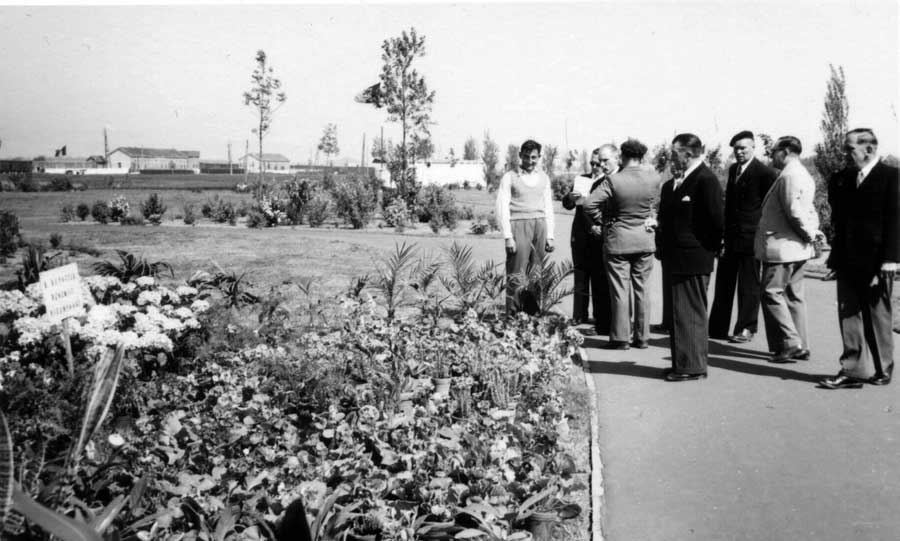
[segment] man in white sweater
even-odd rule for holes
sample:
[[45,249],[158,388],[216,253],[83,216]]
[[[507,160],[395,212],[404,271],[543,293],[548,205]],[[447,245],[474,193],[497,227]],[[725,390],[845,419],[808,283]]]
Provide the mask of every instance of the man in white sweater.
[[505,244],[506,252],[507,298],[507,311],[517,306],[515,299],[515,282],[509,278],[518,273],[525,273],[529,262],[539,263],[546,253],[554,250],[554,214],[550,182],[548,175],[537,167],[541,157],[541,144],[532,140],[527,140],[521,146],[519,155],[520,159],[520,169],[506,172],[501,179],[497,190],[496,213]]
[[762,262],[762,305],[767,338],[770,350],[774,352],[773,362],[783,363],[809,359],[803,284],[805,263],[814,256],[814,241],[821,235],[818,216],[814,206],[815,182],[800,161],[801,143],[796,137],[786,136],[778,139],[772,149],[772,165],[781,171],[762,203],[762,212],[754,243],[755,257]]

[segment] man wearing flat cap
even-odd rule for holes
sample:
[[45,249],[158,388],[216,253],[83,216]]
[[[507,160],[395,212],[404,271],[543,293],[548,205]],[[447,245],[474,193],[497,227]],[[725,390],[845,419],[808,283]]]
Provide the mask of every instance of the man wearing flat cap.
[[754,135],[751,131],[744,130],[736,134],[731,140],[735,162],[729,169],[725,195],[725,231],[723,252],[717,265],[714,298],[709,321],[709,337],[721,339],[728,338],[735,292],[737,288],[737,318],[729,340],[734,343],[750,342],[758,329],[758,319],[760,307],[760,288],[761,266],[760,261],[754,258],[754,239],[760,218],[763,200],[777,177],[777,172],[754,157],[755,144]]

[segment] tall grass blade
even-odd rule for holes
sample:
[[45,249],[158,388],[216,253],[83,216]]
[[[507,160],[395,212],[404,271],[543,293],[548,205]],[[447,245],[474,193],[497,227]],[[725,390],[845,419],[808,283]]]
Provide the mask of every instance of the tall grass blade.
[[35,501],[27,493],[14,486],[12,496],[13,507],[27,518],[49,533],[64,541],[103,541],[101,535],[85,524],[80,523],[71,518],[51,510]]
[[14,465],[13,448],[12,441],[5,416],[1,411],[0,413],[0,446],[0,528],[5,523],[11,506],[14,477],[13,479]]
[[96,366],[90,397],[85,411],[85,415],[78,441],[70,454],[69,464],[76,462],[79,458],[85,447],[100,427],[110,408],[116,389],[124,358],[124,344],[120,342],[115,349],[109,347]]
[[105,508],[90,522],[90,526],[96,531],[101,534],[110,526],[118,515],[124,508],[127,502],[125,495],[120,495],[115,499]]

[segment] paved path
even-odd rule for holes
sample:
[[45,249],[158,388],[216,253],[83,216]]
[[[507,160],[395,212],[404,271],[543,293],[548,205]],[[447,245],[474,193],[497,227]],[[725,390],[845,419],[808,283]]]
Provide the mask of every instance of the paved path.
[[[605,496],[603,531],[606,541],[753,540],[900,540],[900,381],[885,387],[830,391],[816,388],[815,381],[837,372],[840,347],[837,322],[834,282],[806,281],[813,360],[785,365],[770,364],[762,331],[752,343],[738,346],[718,341],[711,342],[709,380],[668,384],[661,379],[663,369],[671,365],[666,335],[653,335],[650,349],[611,352],[597,348],[605,341],[589,337],[585,345],[597,390]],[[659,298],[659,277],[654,273],[654,297]],[[658,301],[652,322],[660,321]]]

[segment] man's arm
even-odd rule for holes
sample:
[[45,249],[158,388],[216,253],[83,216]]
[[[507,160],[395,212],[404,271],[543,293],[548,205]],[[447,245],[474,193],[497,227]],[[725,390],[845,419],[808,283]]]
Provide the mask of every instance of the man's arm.
[[607,180],[599,185],[585,200],[582,206],[584,213],[590,218],[594,225],[601,225],[603,212],[606,202],[612,195],[611,181]]
[[511,180],[510,173],[508,172],[502,176],[498,186],[495,210],[501,233],[504,239],[512,239],[511,225],[510,220]]
[[554,241],[554,227],[555,219],[554,221],[555,212],[552,195],[551,184],[548,176],[546,177],[547,181],[545,184],[544,193],[544,208],[546,224],[546,237],[548,241]]
[[718,179],[715,175],[710,172],[703,177],[704,182],[701,186],[702,193],[701,193],[703,209],[707,215],[708,223],[708,230],[698,235],[698,238],[706,237],[707,245],[705,248],[710,251],[717,252],[720,250],[724,235],[724,194]]
[[893,275],[900,270],[900,170],[893,168],[889,168],[887,178],[888,183],[886,193],[883,225],[884,253],[881,271],[886,279],[893,279]]
[[579,204],[583,203],[583,194],[578,192],[574,191],[575,179],[573,178],[571,187],[569,191],[562,199],[562,206],[567,210],[571,210],[575,208]]
[[809,243],[813,242],[818,232],[819,222],[813,203],[814,199],[815,185],[810,175],[793,174],[785,177],[782,205],[790,225],[803,241]]

